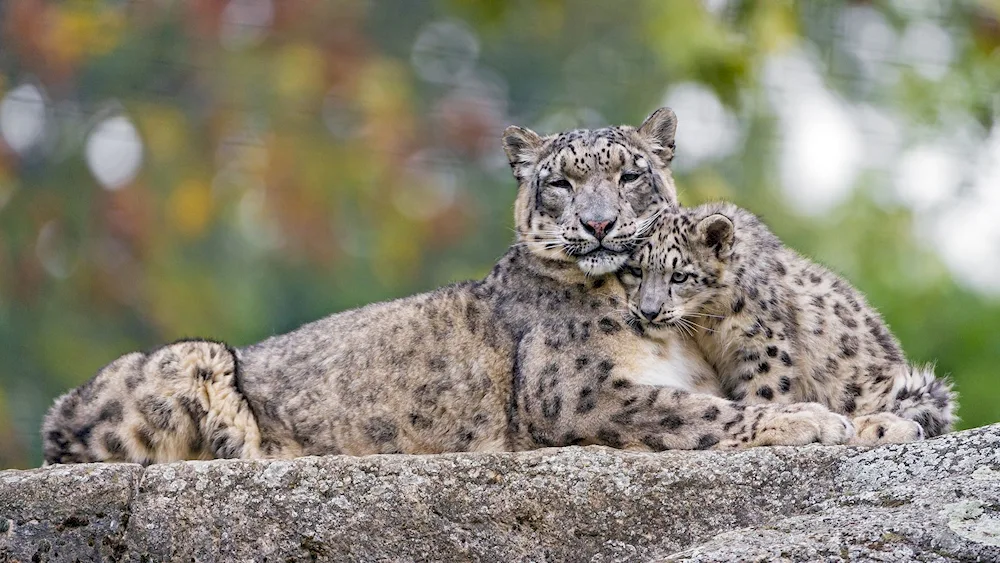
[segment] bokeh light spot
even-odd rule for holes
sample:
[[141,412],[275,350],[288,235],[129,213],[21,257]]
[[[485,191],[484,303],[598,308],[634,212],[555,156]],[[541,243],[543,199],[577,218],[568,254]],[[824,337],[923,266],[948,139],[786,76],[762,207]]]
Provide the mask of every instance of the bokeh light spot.
[[740,135],[740,129],[735,117],[721,102],[715,92],[703,85],[689,82],[677,85],[669,90],[664,96],[663,105],[670,107],[685,122],[693,125],[684,129],[683,138],[675,164],[678,169],[694,168],[703,162],[728,156],[736,149]]
[[134,179],[140,169],[143,158],[143,144],[136,129],[130,120],[123,116],[116,116],[104,120],[94,128],[86,140],[85,157],[92,174],[105,189],[114,190],[122,188]]
[[924,210],[932,208],[955,196],[962,177],[962,162],[949,153],[945,147],[926,145],[920,145],[909,150],[903,154],[899,162],[895,177],[895,186],[897,194],[904,203],[916,210]]
[[411,62],[420,77],[426,81],[440,83],[453,83],[467,75],[474,67],[478,58],[480,48],[479,41],[467,24],[457,20],[446,20],[429,23],[420,31],[412,47]]
[[928,21],[919,21],[908,26],[901,39],[899,48],[902,61],[913,66],[917,73],[929,80],[936,81],[941,79],[947,74],[953,59],[955,49],[954,42],[949,33],[941,27]]
[[47,109],[44,94],[38,86],[26,83],[18,86],[8,92],[0,103],[0,131],[6,144],[16,152],[23,155],[32,149],[43,139],[47,123]]
[[235,51],[252,47],[262,42],[269,32],[274,19],[274,3],[270,0],[230,0],[222,12],[219,36],[220,42],[224,48]]

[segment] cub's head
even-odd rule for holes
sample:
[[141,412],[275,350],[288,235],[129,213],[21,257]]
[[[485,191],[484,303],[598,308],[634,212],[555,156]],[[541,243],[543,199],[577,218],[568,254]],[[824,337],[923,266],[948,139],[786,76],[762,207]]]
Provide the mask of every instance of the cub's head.
[[676,193],[669,166],[673,157],[676,117],[668,107],[655,111],[640,127],[623,126],[589,130],[577,130],[543,137],[525,128],[510,126],[503,133],[503,145],[519,187],[515,215],[518,242],[538,256],[551,260],[576,263],[586,275],[604,275],[618,270],[648,233],[660,213],[677,208]]
[[732,290],[733,276],[728,274],[733,253],[735,230],[733,219],[726,214],[714,212],[707,213],[698,208],[663,216],[648,241],[632,256],[619,276],[628,293],[628,305],[630,316],[644,327],[646,333],[655,338],[676,327],[688,333],[699,325],[704,326],[715,314],[716,307]]

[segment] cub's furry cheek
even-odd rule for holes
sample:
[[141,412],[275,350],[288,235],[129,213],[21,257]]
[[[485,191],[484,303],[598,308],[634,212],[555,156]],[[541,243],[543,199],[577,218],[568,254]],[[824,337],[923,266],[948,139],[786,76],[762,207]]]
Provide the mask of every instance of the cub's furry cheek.
[[618,273],[618,279],[627,290],[631,291],[638,288],[642,281],[642,273],[641,269],[627,262]]
[[647,211],[656,203],[653,187],[647,182],[640,182],[624,191],[624,198],[631,208],[635,216],[640,217],[647,215]]

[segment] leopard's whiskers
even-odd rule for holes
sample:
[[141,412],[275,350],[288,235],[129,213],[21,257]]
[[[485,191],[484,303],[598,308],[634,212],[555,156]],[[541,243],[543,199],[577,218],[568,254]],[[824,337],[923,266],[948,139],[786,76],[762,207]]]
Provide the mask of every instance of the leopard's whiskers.
[[684,322],[689,323],[692,327],[696,327],[711,333],[717,332],[715,330],[705,326],[696,323],[690,319],[684,318]]
[[706,317],[709,318],[719,319],[723,319],[726,317],[721,315],[716,315],[704,313],[688,313],[684,316]]

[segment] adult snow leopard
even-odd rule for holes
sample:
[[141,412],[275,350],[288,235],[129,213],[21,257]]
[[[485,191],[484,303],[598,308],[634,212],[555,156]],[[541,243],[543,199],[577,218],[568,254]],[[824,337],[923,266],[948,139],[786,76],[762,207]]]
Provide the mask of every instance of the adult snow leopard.
[[658,215],[678,207],[669,165],[673,156],[676,118],[666,107],[652,114],[642,125],[580,130],[542,137],[527,129],[512,126],[503,133],[503,144],[519,186],[515,206],[516,242],[483,280],[460,283],[418,295],[345,311],[241,349],[208,340],[178,342],[148,353],[132,353],[112,362],[87,383],[58,399],[43,423],[46,462],[52,463],[115,460],[149,463],[193,458],[282,457],[315,454],[419,453],[514,450],[574,444],[597,444],[648,449],[728,447],[765,444],[840,443],[853,431],[847,419],[815,404],[748,406],[663,385],[673,376],[702,381],[712,372],[690,348],[654,346],[624,324],[625,291],[612,274],[647,235]]

